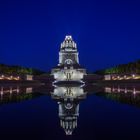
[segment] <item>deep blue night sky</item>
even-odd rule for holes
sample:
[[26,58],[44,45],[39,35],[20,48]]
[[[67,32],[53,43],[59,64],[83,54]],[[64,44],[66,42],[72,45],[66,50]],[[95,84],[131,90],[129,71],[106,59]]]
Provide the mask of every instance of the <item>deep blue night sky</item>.
[[60,43],[64,40],[65,35],[69,34],[72,35],[77,44],[80,55],[80,63],[89,70],[91,71],[112,66],[121,63],[125,63],[136,60],[140,58],[140,4],[139,0],[93,0],[43,0],[0,0],[0,63],[12,64],[16,65],[20,65],[37,68],[44,70],[48,70],[57,65],[58,61],[58,52],[60,47]]

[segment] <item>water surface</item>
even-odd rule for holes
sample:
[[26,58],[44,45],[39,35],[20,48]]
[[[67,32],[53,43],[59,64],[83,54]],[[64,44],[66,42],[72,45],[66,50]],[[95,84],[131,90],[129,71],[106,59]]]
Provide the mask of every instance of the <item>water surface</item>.
[[22,140],[20,139],[32,140],[61,139],[61,140],[66,139],[80,140],[91,139],[99,140],[106,139],[111,140],[126,139],[134,139],[139,138],[140,122],[140,85],[114,85],[98,87],[99,86],[88,86],[82,87],[74,85],[68,86],[69,85],[52,87],[50,86],[38,86],[34,87],[28,86],[0,86],[0,135],[2,140]]

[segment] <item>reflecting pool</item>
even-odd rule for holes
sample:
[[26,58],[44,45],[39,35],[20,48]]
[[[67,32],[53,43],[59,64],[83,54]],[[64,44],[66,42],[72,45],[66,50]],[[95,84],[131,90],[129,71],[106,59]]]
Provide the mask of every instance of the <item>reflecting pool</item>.
[[58,139],[68,139],[81,140],[88,139],[103,140],[101,139],[116,140],[121,139],[125,140],[130,139],[135,139],[139,137],[140,123],[140,84],[128,84],[102,85],[67,85],[48,86],[48,85],[37,86],[9,85],[0,85],[0,135],[2,140],[7,140],[12,139],[12,140],[31,139],[35,140]]

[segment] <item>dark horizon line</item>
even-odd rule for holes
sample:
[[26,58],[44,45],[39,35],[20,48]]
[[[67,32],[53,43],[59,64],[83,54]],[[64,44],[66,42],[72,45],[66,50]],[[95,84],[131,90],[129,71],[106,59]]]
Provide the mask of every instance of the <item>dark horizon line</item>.
[[[49,70],[43,70],[38,67],[39,68],[35,67],[37,68],[34,67],[26,66],[18,64],[12,64],[4,63],[0,63],[0,65],[5,65],[11,67],[9,66],[13,67],[11,66],[17,66],[21,67],[34,69],[39,70],[45,73],[49,73],[51,71],[51,67]],[[110,68],[112,68],[116,66],[123,65],[130,63],[133,63],[140,60],[140,59],[138,59],[124,63],[117,64],[107,67],[99,69],[92,71],[88,69],[86,70],[90,73],[94,73],[93,72],[104,70]],[[52,68],[53,68],[53,67],[52,66]]]

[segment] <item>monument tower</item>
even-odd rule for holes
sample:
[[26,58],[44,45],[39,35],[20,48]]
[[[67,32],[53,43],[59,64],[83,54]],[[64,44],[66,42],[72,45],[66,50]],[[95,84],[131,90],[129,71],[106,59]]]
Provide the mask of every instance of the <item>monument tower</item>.
[[71,36],[66,36],[64,41],[63,42],[62,44],[61,42],[61,46],[59,54],[59,65],[72,65],[79,64],[79,60],[78,53],[77,49],[76,44],[73,40]]
[[51,74],[54,76],[55,82],[68,81],[79,81],[79,82],[83,80],[84,75],[86,74],[86,70],[81,67],[79,63],[79,59],[78,54],[79,54],[78,52],[76,43],[73,41],[72,36],[66,36],[64,41],[61,44],[59,55],[59,61],[58,66],[52,69]]

